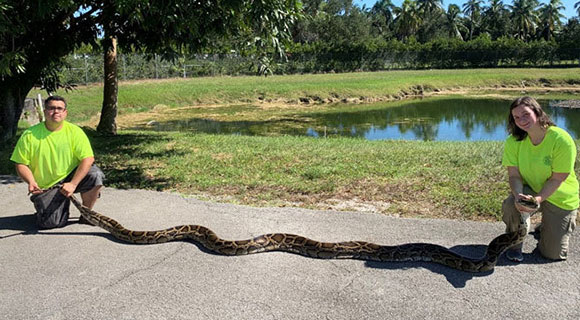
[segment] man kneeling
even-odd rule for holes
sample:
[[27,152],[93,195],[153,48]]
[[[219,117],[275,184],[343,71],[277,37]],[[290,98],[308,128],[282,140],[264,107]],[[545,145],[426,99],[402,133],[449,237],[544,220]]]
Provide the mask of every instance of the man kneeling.
[[104,174],[94,163],[94,154],[88,138],[81,128],[66,121],[68,111],[65,99],[58,96],[50,96],[45,101],[45,121],[26,130],[19,139],[10,160],[16,163],[16,170],[19,175],[28,185],[28,191],[36,210],[36,220],[39,228],[44,229],[62,227],[68,222],[70,202],[69,197],[76,192],[80,192],[83,204],[91,209],[97,200],[103,186]]

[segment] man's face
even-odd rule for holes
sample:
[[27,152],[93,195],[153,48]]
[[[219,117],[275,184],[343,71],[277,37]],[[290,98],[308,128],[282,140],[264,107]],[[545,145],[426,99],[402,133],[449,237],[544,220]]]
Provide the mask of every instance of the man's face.
[[52,100],[54,101],[49,101],[47,105],[45,107],[45,111],[46,121],[48,121],[54,123],[60,123],[66,119],[67,115],[67,110],[63,101],[56,101]]

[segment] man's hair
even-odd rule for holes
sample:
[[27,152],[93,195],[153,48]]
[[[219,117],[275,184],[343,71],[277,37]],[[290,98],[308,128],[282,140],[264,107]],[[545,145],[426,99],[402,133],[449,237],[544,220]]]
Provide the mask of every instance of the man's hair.
[[512,110],[520,106],[524,106],[528,107],[533,111],[537,118],[538,122],[541,127],[545,129],[551,126],[555,126],[555,125],[548,115],[543,110],[538,102],[533,98],[528,96],[524,96],[514,100],[510,107],[508,119],[508,132],[514,136],[515,136],[517,141],[521,141],[527,136],[527,132],[521,129],[516,125],[515,120],[512,113]]
[[66,109],[67,108],[67,104],[66,100],[63,97],[55,95],[53,96],[49,96],[49,97],[45,99],[44,103],[45,107],[51,101],[60,101],[64,103]]

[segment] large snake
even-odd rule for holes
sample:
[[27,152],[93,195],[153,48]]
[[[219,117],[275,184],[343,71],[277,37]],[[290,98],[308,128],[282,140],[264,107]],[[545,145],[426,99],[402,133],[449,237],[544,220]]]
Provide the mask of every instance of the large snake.
[[[388,262],[415,261],[435,262],[456,269],[469,272],[483,272],[492,270],[495,266],[500,255],[509,248],[522,242],[527,233],[527,227],[523,218],[518,231],[503,234],[497,237],[490,242],[483,257],[479,258],[473,258],[461,255],[439,245],[427,243],[411,243],[392,246],[388,246],[362,241],[353,241],[332,243],[316,241],[302,236],[284,233],[273,233],[261,235],[252,239],[235,241],[221,239],[211,230],[201,225],[183,225],[156,231],[133,231],[125,228],[115,220],[99,213],[82,205],[75,197],[71,195],[70,200],[78,209],[83,217],[92,224],[102,228],[111,233],[115,238],[129,243],[140,244],[154,244],[177,240],[192,240],[200,244],[207,249],[216,253],[231,256],[273,251],[285,251],[309,257],[325,259],[344,258]],[[540,207],[537,203],[519,202],[530,207]]]

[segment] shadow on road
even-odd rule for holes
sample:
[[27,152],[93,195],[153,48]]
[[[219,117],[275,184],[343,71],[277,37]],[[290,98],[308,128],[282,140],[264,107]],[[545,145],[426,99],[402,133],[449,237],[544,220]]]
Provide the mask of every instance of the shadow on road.
[[18,176],[10,175],[0,175],[0,184],[4,184],[6,185],[18,183],[23,182]]
[[[0,231],[5,230],[10,230],[16,232],[11,234],[0,236],[0,240],[19,235],[38,235],[49,236],[53,235],[84,236],[100,236],[114,242],[130,245],[135,245],[119,240],[109,233],[96,227],[94,232],[70,232],[57,230],[43,231],[36,228],[34,214],[26,214],[24,215],[5,217],[0,217]],[[477,277],[483,277],[491,275],[494,271],[478,273],[474,273],[457,270],[446,266],[431,262],[386,262],[366,261],[365,266],[371,268],[390,270],[403,270],[415,268],[421,268],[429,270],[434,273],[444,275],[447,281],[455,288],[465,288],[467,281]],[[484,256],[487,245],[460,245],[449,249],[464,256],[475,258]],[[524,253],[524,261],[518,264],[545,264],[554,263],[554,261],[543,258],[536,247],[531,253]],[[501,256],[496,266],[498,268],[517,265],[517,263],[512,262]],[[215,255],[219,254],[209,250],[195,241],[179,240],[191,243],[197,247],[203,253]],[[78,218],[71,218],[68,225],[78,223]],[[534,234],[534,238],[538,239],[538,234]]]
[[[493,270],[487,272],[475,273],[468,272],[455,269],[446,266],[431,262],[384,262],[368,261],[364,264],[368,267],[380,269],[391,270],[418,268],[423,268],[429,270],[434,273],[440,274],[445,276],[448,282],[456,288],[465,288],[467,281],[477,277],[484,277],[493,274]],[[524,261],[519,263],[512,262],[503,255],[499,258],[495,268],[507,266],[515,266],[519,264],[527,264],[532,265],[547,264],[557,262],[543,258],[539,252],[537,247],[530,253],[524,253]],[[477,258],[484,256],[487,246],[485,245],[461,245],[450,248],[450,250],[467,257]],[[534,235],[536,239],[539,237]]]
[[11,237],[16,235],[27,234],[35,234],[38,230],[35,225],[36,221],[35,222],[34,214],[27,214],[25,215],[14,216],[6,217],[0,217],[0,231],[5,230],[9,230],[16,231],[16,233],[11,234],[3,236],[0,236],[0,239]]

